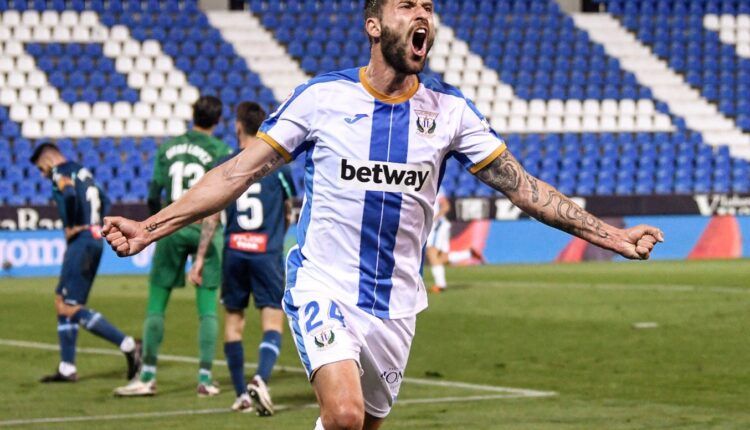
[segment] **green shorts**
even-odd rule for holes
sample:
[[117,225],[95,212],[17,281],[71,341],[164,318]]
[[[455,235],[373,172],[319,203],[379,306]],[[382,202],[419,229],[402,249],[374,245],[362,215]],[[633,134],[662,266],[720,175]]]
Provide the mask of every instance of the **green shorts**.
[[[172,234],[158,241],[153,258],[149,279],[149,286],[166,288],[185,287],[186,263],[189,255],[195,255],[200,239],[201,228],[200,224],[194,224],[183,228]],[[222,232],[218,228],[206,253],[204,267],[202,275],[203,281],[201,287],[213,289],[219,287],[221,283],[221,258],[223,245]]]

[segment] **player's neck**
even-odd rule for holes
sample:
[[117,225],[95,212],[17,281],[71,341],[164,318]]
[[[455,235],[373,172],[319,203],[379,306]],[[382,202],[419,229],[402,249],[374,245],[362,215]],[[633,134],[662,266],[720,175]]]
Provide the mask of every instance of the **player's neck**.
[[396,98],[408,93],[414,88],[416,79],[418,80],[417,76],[413,74],[404,74],[398,72],[381,58],[372,57],[370,62],[365,71],[365,75],[369,85],[378,92],[389,97]]
[[204,128],[194,125],[192,129],[193,131],[208,135],[210,136],[214,134],[213,133],[214,128]]

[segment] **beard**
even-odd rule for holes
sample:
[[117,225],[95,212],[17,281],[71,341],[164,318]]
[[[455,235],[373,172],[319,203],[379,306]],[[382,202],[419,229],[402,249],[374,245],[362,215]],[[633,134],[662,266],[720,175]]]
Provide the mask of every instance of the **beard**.
[[[407,55],[411,55],[407,52],[408,42],[404,42],[400,37],[398,33],[392,30],[388,26],[383,26],[380,39],[381,47],[381,51],[386,62],[397,72],[403,74],[418,74],[424,69],[426,61],[426,56],[423,58],[416,57],[414,61],[418,64],[410,64],[407,60]],[[428,52],[432,42],[427,40],[423,43],[429,43],[428,48]]]

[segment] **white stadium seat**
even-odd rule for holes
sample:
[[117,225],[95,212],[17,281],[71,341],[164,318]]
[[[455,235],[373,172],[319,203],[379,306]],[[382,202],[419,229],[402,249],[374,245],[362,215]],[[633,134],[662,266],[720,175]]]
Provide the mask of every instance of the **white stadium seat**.
[[9,118],[16,122],[22,122],[26,120],[30,117],[29,107],[25,105],[20,104],[16,104],[11,106],[9,110]]
[[491,125],[494,130],[499,133],[502,134],[506,133],[508,128],[508,123],[506,118],[504,117],[492,117],[491,120]]
[[166,103],[173,104],[179,102],[179,94],[177,88],[163,87],[160,91],[159,101]]
[[42,124],[42,133],[44,137],[56,139],[62,137],[62,125],[60,121],[51,119],[46,119]]
[[526,122],[524,116],[512,116],[509,121],[508,126],[508,131],[513,132],[522,133],[526,131]]
[[641,114],[636,117],[636,126],[637,130],[642,131],[653,131],[653,120],[651,115]]
[[129,40],[130,36],[128,28],[122,25],[116,25],[110,28],[110,36],[111,40],[123,42]]
[[671,128],[671,122],[668,116],[667,116],[663,114],[659,114],[655,116],[654,125],[654,129],[662,131],[670,130]]
[[510,105],[507,101],[497,100],[493,103],[491,112],[493,117],[501,116],[502,117],[506,117],[510,115]]
[[180,100],[191,105],[199,98],[198,90],[192,87],[186,87],[181,89],[180,94]]
[[26,105],[30,106],[36,104],[39,99],[37,90],[30,88],[24,88],[19,91],[19,102]]
[[89,137],[100,137],[104,136],[104,125],[101,120],[93,119],[89,119],[84,122],[84,134]]
[[489,85],[479,85],[477,91],[477,95],[476,102],[484,101],[491,102],[494,98],[494,87]]
[[134,66],[135,70],[143,72],[150,72],[153,68],[153,63],[152,59],[146,57],[140,56],[136,58]]
[[8,74],[6,80],[6,86],[10,88],[19,89],[23,89],[26,85],[26,81],[25,74],[21,72],[15,71]]
[[143,88],[146,84],[146,78],[143,72],[136,71],[128,74],[127,79],[128,86],[137,89]]
[[160,55],[154,58],[154,70],[162,72],[168,72],[174,70],[174,63],[171,57],[163,55]]
[[2,15],[2,22],[3,26],[8,27],[13,27],[19,25],[21,22],[21,14],[16,10],[6,10]]
[[5,85],[5,73],[0,72],[0,88],[3,88]]
[[18,41],[23,42],[27,42],[31,41],[32,37],[32,32],[31,27],[20,26],[14,28],[13,33],[13,38]]
[[71,39],[76,42],[80,42],[83,43],[91,41],[91,33],[89,28],[83,27],[77,27],[73,29]]
[[720,24],[719,19],[717,15],[709,14],[704,16],[703,20],[703,24],[705,28],[709,30],[716,31],[720,28]]
[[153,104],[159,101],[159,94],[157,89],[152,87],[144,87],[141,91],[141,101]]
[[475,86],[479,85],[479,75],[477,71],[468,70],[463,72],[462,86],[463,85],[468,85]]
[[750,29],[750,15],[748,14],[741,14],[737,16],[736,25],[738,29]]
[[545,129],[544,117],[540,116],[530,116],[527,121],[527,131],[532,132],[543,132]]
[[620,100],[619,107],[619,114],[624,115],[631,116],[636,114],[636,104],[634,100],[630,99],[624,99]]
[[151,104],[142,102],[139,102],[135,104],[133,112],[133,117],[139,119],[146,120],[152,117],[153,112]]
[[72,116],[74,119],[83,120],[91,118],[92,112],[91,105],[85,102],[75,102],[72,107]]
[[730,14],[722,14],[720,17],[720,28],[723,29],[731,29],[735,27],[735,19],[734,15]]
[[114,118],[120,119],[124,120],[132,117],[132,104],[123,101],[119,101],[114,104],[113,109],[113,114]]
[[10,40],[5,43],[5,55],[11,57],[18,57],[23,55],[27,55],[24,46],[22,42],[15,40]]
[[120,56],[122,52],[122,43],[115,41],[109,40],[103,43],[103,54],[108,57],[114,58]]
[[37,26],[41,23],[41,18],[39,12],[35,10],[27,10],[22,13],[21,22],[24,26],[31,27]]
[[583,103],[583,114],[587,116],[599,116],[600,112],[601,103],[597,100],[591,99],[586,99]]
[[529,114],[535,116],[542,116],[546,115],[547,109],[547,104],[545,100],[537,99],[532,99],[529,104]]
[[64,121],[63,126],[63,134],[68,137],[77,138],[83,136],[83,128],[81,123],[79,120],[69,119]]
[[510,110],[511,108],[511,115],[518,116],[526,116],[528,113],[528,103],[524,100],[520,99],[516,99],[511,102]]
[[582,129],[581,124],[581,120],[579,116],[565,116],[563,122],[563,127],[564,131],[569,132],[580,132]]
[[183,103],[179,103],[174,105],[173,116],[178,119],[185,120],[190,120],[192,117],[192,109],[190,105]]
[[158,41],[153,40],[147,40],[143,42],[141,53],[148,57],[155,57],[157,56],[162,52]]
[[125,134],[128,136],[140,137],[144,135],[145,132],[144,121],[139,119],[131,118],[126,121],[125,128]]
[[640,99],[637,103],[637,113],[647,115],[654,115],[655,109],[653,101],[649,99]]
[[617,125],[617,121],[615,116],[602,116],[600,120],[600,127],[601,131],[618,131]]
[[722,28],[722,29],[719,34],[719,38],[723,43],[733,45],[737,43],[736,34],[737,33],[733,30],[735,29],[730,29]]
[[467,56],[469,52],[467,43],[463,41],[458,39],[454,39],[451,45],[451,55],[462,58]]
[[595,132],[599,131],[599,122],[597,116],[584,116],[582,123],[582,130],[588,132]]
[[94,42],[103,43],[109,41],[109,28],[99,25],[91,28],[91,41]]
[[506,100],[511,101],[514,97],[513,91],[510,86],[503,84],[500,85],[495,88],[495,97],[500,100]]
[[476,106],[477,110],[484,115],[485,115],[491,111],[491,105],[489,102],[485,101],[480,101],[482,102],[476,102],[475,106]]
[[92,117],[95,119],[106,120],[112,117],[112,104],[105,102],[95,102],[92,108]]
[[61,102],[59,102],[52,105],[51,111],[51,115],[53,119],[61,121],[70,118],[71,114],[71,109],[69,104]]
[[565,108],[566,116],[581,116],[583,112],[582,104],[580,100],[567,100],[565,103]]
[[147,82],[148,86],[160,88],[166,86],[166,78],[164,73],[158,72],[148,72]]
[[634,117],[629,115],[624,116],[622,115],[618,117],[618,131],[633,131],[635,127]]
[[484,68],[481,72],[480,77],[480,84],[484,85],[496,86],[499,82],[499,78],[496,71]]
[[46,76],[43,72],[39,71],[31,71],[27,76],[27,84],[29,87],[38,89],[47,86]]
[[465,63],[463,57],[450,57],[448,61],[447,68],[448,71],[452,71],[461,72],[465,67]]
[[166,130],[165,121],[161,119],[149,119],[146,124],[146,135],[155,136],[162,136],[166,134]]
[[461,75],[459,71],[453,70],[448,70],[444,75],[444,79],[446,83],[456,86],[456,85],[460,85],[461,81]]
[[185,133],[187,129],[186,124],[184,121],[174,119],[168,121],[167,128],[167,136],[177,136]]
[[41,104],[36,104],[31,107],[30,115],[31,119],[41,121],[46,119],[50,117],[50,110],[49,106]]
[[18,99],[18,94],[16,90],[11,88],[7,87],[0,89],[0,104],[7,106],[10,106],[16,103]]
[[25,121],[22,126],[22,135],[27,138],[37,139],[42,137],[42,127],[40,122],[36,121]]
[[480,57],[474,54],[470,54],[466,59],[466,68],[467,70],[478,71],[482,69],[483,65],[483,63]]
[[122,120],[118,119],[108,119],[105,123],[105,130],[104,135],[109,136],[116,137],[124,135],[124,125]]
[[564,101],[557,99],[552,99],[547,102],[547,115],[550,116],[563,117],[565,109]]
[[33,28],[32,34],[32,38],[36,44],[37,43],[50,42],[52,39],[52,34],[50,28],[42,26],[38,26]]
[[563,132],[563,123],[561,117],[546,117],[546,132]]
[[66,27],[58,26],[60,27],[54,27],[52,37],[56,42],[62,42],[60,43],[68,42],[72,40],[71,32],[70,28]]
[[16,62],[15,69],[16,71],[29,73],[37,70],[34,59],[28,55],[22,55],[16,57]]
[[432,55],[430,58],[429,66],[431,70],[441,73],[445,72],[447,67],[447,63],[445,57],[441,56]]
[[157,103],[153,109],[153,117],[160,119],[170,119],[172,116],[172,109],[171,104],[165,103]]
[[138,57],[141,53],[141,47],[140,43],[134,40],[129,40],[124,42],[122,46],[122,55],[130,57]]
[[96,12],[90,11],[84,11],[80,13],[79,21],[81,26],[88,27],[93,27],[97,25],[99,21]]
[[115,63],[115,68],[119,73],[126,74],[130,73],[134,68],[133,62],[132,58],[126,57],[118,57]]
[[0,27],[0,54],[4,53],[4,48],[1,42],[11,40],[12,36],[12,33],[9,27],[1,26]]
[[49,86],[42,88],[39,92],[39,101],[44,104],[48,105],[52,105],[60,100],[58,91],[56,88]]
[[60,15],[55,11],[49,10],[45,10],[41,16],[41,22],[43,26],[50,27],[54,27],[58,25],[60,21]]
[[612,116],[617,115],[619,110],[619,106],[617,101],[613,99],[604,99],[601,104],[601,116]]
[[3,56],[5,55],[1,56],[0,57],[0,73],[5,73],[12,72],[15,68],[14,60],[9,56]]
[[476,97],[477,90],[475,86],[461,86],[461,90],[464,96],[465,97],[470,100],[474,100]]
[[79,24],[79,18],[78,14],[74,11],[70,10],[65,10],[67,11],[63,11],[60,17],[60,25],[64,27],[77,27]]

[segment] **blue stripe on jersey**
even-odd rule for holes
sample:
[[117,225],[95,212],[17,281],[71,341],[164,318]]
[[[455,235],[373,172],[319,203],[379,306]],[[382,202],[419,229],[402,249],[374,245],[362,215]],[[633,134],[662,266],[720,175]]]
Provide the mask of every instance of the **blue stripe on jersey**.
[[[388,318],[390,296],[393,285],[392,276],[395,264],[394,252],[400,219],[402,193],[367,191],[365,195],[360,247],[360,276],[358,306],[364,310],[380,318]],[[407,162],[409,132],[410,102],[393,105],[375,101],[369,159],[373,161],[384,161],[402,163]]]
[[304,205],[301,212],[297,228],[297,241],[300,248],[304,247],[306,235],[311,218],[311,211],[313,196],[313,181],[315,169],[313,159],[314,145],[307,151],[305,165],[305,175],[304,180],[305,194]]
[[286,289],[283,302],[283,307],[289,318],[293,336],[298,350],[299,355],[309,377],[312,371],[311,364],[307,353],[299,324],[299,320],[298,307],[294,305],[290,290],[295,286],[297,279],[297,271],[302,265],[303,257],[298,246],[291,249],[288,255],[286,264],[287,274]]
[[283,103],[279,109],[275,112],[265,121],[261,124],[260,131],[265,133],[273,127],[283,113],[299,95],[312,86],[316,84],[341,80],[345,80],[353,82],[359,82],[359,68],[354,68],[322,74],[311,79],[307,82],[297,87],[287,101]]

